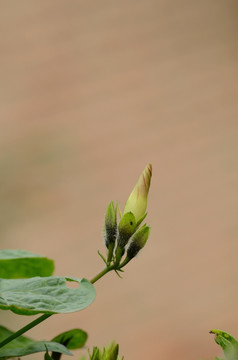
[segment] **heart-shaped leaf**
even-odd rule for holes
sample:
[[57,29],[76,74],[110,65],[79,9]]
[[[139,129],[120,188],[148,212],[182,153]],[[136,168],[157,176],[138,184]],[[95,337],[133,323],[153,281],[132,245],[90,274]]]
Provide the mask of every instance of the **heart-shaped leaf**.
[[0,250],[0,278],[11,279],[24,278],[28,278],[32,277],[39,276],[43,277],[52,275],[54,270],[54,261],[40,255],[34,254],[30,252],[22,250]]
[[[0,308],[4,310],[10,310],[21,315],[34,315],[40,313],[51,314],[75,312],[84,309],[92,303],[96,294],[94,287],[88,280],[69,277],[50,276],[52,277],[38,277],[27,279],[9,279],[11,280],[0,279]],[[78,288],[71,288],[67,286],[66,281],[72,281],[78,283]]]

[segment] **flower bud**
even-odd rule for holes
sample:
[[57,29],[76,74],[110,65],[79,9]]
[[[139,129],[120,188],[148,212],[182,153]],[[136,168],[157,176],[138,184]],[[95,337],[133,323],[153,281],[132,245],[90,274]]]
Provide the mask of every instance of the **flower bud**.
[[117,234],[117,204],[115,207],[112,201],[108,206],[105,217],[105,225],[104,232],[105,242],[107,249],[109,246],[109,244],[115,244],[115,242]]
[[121,219],[118,226],[118,246],[122,249],[123,249],[129,240],[132,235],[136,230],[136,222],[134,214],[131,212],[127,212],[129,213],[124,214]]
[[144,247],[148,239],[150,232],[150,227],[145,224],[133,235],[132,239],[127,251],[127,258],[130,259],[131,259],[137,255],[140,250]]
[[105,348],[104,353],[104,357],[105,355],[104,359],[113,360],[119,360],[118,353],[119,355],[119,345],[114,343],[113,341],[109,346]]
[[[94,347],[93,349],[93,353],[91,355],[89,351],[90,359],[97,360],[119,360],[119,345],[113,342],[107,347],[102,348],[104,349],[99,349],[98,347]],[[123,359],[124,358],[120,359],[123,360]]]
[[131,212],[133,213],[137,222],[143,217],[145,216],[145,214],[147,206],[147,200],[150,184],[152,173],[152,165],[148,164],[140,176],[125,205],[124,214]]

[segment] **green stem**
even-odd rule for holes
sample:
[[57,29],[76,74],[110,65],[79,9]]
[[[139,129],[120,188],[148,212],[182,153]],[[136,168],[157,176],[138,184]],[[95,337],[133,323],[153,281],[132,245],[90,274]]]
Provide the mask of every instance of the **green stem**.
[[4,340],[0,343],[0,348],[1,348],[10,342],[24,333],[34,327],[40,323],[45,320],[53,314],[44,314],[30,323],[13,334]]
[[93,284],[101,278],[110,271],[115,269],[115,268],[112,264],[112,266],[107,267],[98,274],[93,278],[89,281]]
[[[0,343],[0,348],[1,348],[18,337],[34,327],[54,314],[44,314],[19,330],[4,340]],[[114,265],[107,267],[93,278],[90,282],[93,284],[110,271],[115,269]]]

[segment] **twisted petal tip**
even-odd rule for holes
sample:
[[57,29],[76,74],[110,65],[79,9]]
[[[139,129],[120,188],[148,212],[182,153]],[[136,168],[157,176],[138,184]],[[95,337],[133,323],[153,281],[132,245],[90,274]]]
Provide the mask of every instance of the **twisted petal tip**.
[[139,178],[125,205],[124,214],[129,211],[133,213],[137,221],[142,217],[143,217],[146,211],[147,205],[147,200],[152,174],[152,165],[149,163],[144,169]]

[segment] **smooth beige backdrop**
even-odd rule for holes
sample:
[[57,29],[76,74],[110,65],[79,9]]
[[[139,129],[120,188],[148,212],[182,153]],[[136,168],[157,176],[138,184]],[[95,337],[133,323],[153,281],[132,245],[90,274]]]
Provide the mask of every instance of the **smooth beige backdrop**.
[[[186,0],[76,1],[24,1],[11,0],[1,2],[0,11],[0,210],[0,248],[21,248],[55,258],[57,274],[90,278],[103,268],[97,250],[104,251],[102,231],[106,206],[112,200],[118,200],[122,208],[141,171],[148,162],[153,163],[153,171],[147,221],[152,227],[151,237],[146,247],[136,260],[129,264],[122,281],[112,273],[96,284],[97,300],[84,312],[52,317],[28,334],[38,339],[50,339],[60,332],[75,327],[81,327],[90,333],[88,345],[105,345],[113,339],[120,343],[121,355],[125,355],[125,360],[163,359],[200,360],[213,358],[221,353],[208,331],[213,328],[222,328],[238,338],[237,241],[238,234],[237,213],[238,88],[237,83],[238,68],[237,64],[238,6],[235,0],[190,1]],[[15,329],[32,320],[1,311],[1,323]],[[39,359],[43,356],[34,355],[28,359]]]

